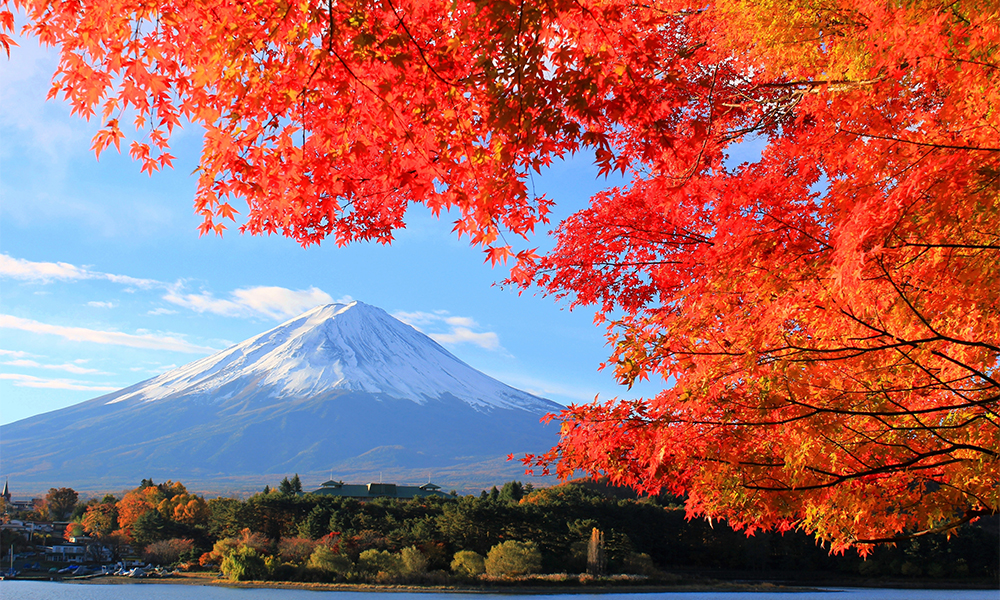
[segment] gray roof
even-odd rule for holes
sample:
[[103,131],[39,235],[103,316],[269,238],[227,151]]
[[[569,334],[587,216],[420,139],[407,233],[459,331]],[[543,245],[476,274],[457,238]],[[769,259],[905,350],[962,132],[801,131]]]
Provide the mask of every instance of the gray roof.
[[311,492],[312,494],[347,497],[363,499],[382,497],[389,497],[405,499],[420,497],[439,496],[444,497],[448,495],[439,491],[441,487],[429,482],[420,486],[403,486],[391,483],[345,484],[343,482],[330,480],[322,484],[320,488]]

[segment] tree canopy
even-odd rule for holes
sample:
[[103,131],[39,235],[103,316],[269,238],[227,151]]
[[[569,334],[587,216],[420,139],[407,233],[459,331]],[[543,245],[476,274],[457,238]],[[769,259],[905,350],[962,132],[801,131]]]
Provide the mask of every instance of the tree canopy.
[[[0,0],[0,28],[13,31],[13,8],[26,15],[26,32],[62,51],[51,94],[68,99],[74,112],[106,124],[93,141],[98,154],[135,129],[129,152],[150,172],[170,165],[169,140],[173,128],[188,121],[206,129],[194,208],[204,217],[202,232],[222,232],[226,220],[242,219],[242,232],[287,234],[304,244],[374,239],[388,244],[411,203],[458,211],[455,232],[484,247],[493,263],[515,258],[509,281],[598,308],[614,350],[609,363],[623,384],[657,375],[673,384],[653,398],[617,399],[568,409],[559,446],[531,464],[606,474],[616,483],[686,495],[689,514],[722,518],[744,528],[806,529],[839,550],[860,543],[946,527],[1000,508],[1000,373],[1000,135],[1000,5],[972,1],[752,0],[626,2],[621,0],[435,2],[431,0],[80,1]],[[531,194],[528,177],[554,160],[580,151],[592,152],[601,174],[621,170],[630,182],[595,195],[588,207],[558,225],[556,248],[546,256],[507,243],[546,223],[552,200]],[[739,165],[730,157],[740,145],[760,149],[760,157]]]

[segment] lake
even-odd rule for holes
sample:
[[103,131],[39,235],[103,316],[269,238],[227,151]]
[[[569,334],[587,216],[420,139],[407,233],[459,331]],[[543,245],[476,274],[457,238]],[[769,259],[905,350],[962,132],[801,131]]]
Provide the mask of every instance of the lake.
[[[180,598],[188,600],[315,600],[319,594],[326,600],[500,600],[506,598],[525,598],[523,594],[412,592],[363,592],[257,589],[238,589],[209,586],[160,584],[152,583],[108,585],[41,582],[8,580],[0,582],[0,596],[5,600],[173,600]],[[889,589],[825,588],[819,591],[797,592],[673,592],[586,594],[538,594],[530,596],[532,600],[818,600],[1000,600],[1000,592],[991,590],[911,590]]]

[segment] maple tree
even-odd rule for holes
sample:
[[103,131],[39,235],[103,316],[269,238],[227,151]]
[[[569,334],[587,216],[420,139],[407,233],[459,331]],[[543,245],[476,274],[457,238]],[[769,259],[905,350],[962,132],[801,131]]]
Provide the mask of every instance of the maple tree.
[[[135,126],[130,152],[149,173],[170,165],[169,136],[186,121],[206,130],[194,208],[204,217],[202,232],[221,232],[245,202],[242,232],[287,234],[303,243],[391,240],[410,204],[457,211],[456,232],[485,248],[493,264],[515,258],[509,281],[596,307],[614,348],[610,363],[623,384],[657,375],[671,383],[654,398],[613,400],[568,408],[558,448],[528,461],[567,474],[578,468],[651,492],[664,488],[686,497],[689,514],[727,519],[738,528],[805,528],[836,549],[950,526],[1000,508],[1000,424],[997,416],[1000,296],[1000,84],[1000,6],[967,0],[890,2],[867,0],[721,0],[710,5],[674,0],[635,4],[619,0],[448,2],[429,0],[80,1],[0,0],[0,43],[10,50],[15,9],[26,17],[26,32],[62,51],[51,94],[68,100],[74,112],[105,124],[93,141],[97,154],[125,139],[126,119]],[[542,257],[507,242],[547,222],[552,200],[531,194],[529,174],[581,150],[592,153],[600,173],[621,170],[630,182],[596,195],[589,206],[558,225],[555,250]],[[735,165],[745,146],[760,149],[760,157]]]

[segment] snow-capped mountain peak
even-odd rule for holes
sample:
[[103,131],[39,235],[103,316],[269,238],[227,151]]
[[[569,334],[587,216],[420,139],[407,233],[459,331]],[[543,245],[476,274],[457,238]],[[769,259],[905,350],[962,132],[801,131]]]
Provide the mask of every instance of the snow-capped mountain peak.
[[559,409],[558,405],[512,388],[470,367],[427,336],[376,307],[359,302],[319,306],[272,329],[215,354],[193,362],[111,395],[107,403],[160,401],[173,398],[202,398],[220,400],[245,392],[248,386],[255,386],[268,397],[280,400],[310,397],[337,390],[363,392],[414,401],[419,404],[449,395],[483,411],[493,408],[521,409],[533,412],[549,412]]

